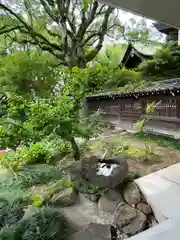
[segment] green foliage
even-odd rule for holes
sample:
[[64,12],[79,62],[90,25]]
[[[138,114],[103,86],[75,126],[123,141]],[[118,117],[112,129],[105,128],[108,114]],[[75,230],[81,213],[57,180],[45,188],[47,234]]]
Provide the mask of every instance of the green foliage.
[[34,102],[31,107],[29,114],[30,118],[29,122],[35,132],[40,133],[41,136],[49,136],[49,138],[60,138],[70,143],[76,160],[79,159],[80,155],[79,149],[74,137],[80,137],[85,139],[89,139],[96,132],[96,128],[94,127],[96,123],[96,118],[92,119],[93,118],[84,118],[79,115],[80,101],[72,100],[65,96],[61,96],[52,101],[53,102],[48,102],[42,99],[37,102]]
[[151,60],[144,61],[144,62],[140,64],[139,69],[142,73],[144,77],[146,77],[157,80],[157,79],[161,80],[162,79],[168,78],[179,77],[180,75],[180,46],[176,43],[178,42],[170,42],[165,44],[164,44],[161,49],[157,51],[153,59]]
[[[144,116],[144,118],[139,120],[137,120],[136,125],[136,130],[139,132],[143,132],[144,130],[145,124],[150,121],[149,117],[148,116]],[[160,103],[155,104],[157,103],[153,102],[151,103],[149,103],[146,105],[145,112],[147,115],[152,115],[154,113],[156,106]]]
[[127,176],[123,179],[123,184],[125,184],[129,182],[132,182],[136,179],[140,177],[136,172],[128,172]]
[[162,147],[175,149],[179,150],[180,148],[180,141],[167,136],[163,136],[151,134],[147,134],[147,133],[145,134],[141,132],[141,133],[136,134],[136,137],[141,140],[145,141],[146,138],[147,140],[147,136],[149,140],[156,143],[157,144]]
[[71,72],[67,72],[66,75],[66,82],[69,82],[62,88],[62,92],[67,95],[73,93],[76,97],[77,99],[81,99],[85,97],[87,95],[97,92],[108,91],[113,90],[117,90],[123,87],[128,86],[128,88],[126,91],[133,86],[137,86],[141,85],[141,73],[125,69],[116,68],[112,68],[106,65],[102,65],[95,63],[97,64],[93,64],[93,66],[87,67],[83,69],[77,67],[73,68]]
[[155,110],[156,106],[156,103],[154,102],[147,104],[146,109],[145,113],[146,111],[146,114],[153,114]]
[[125,45],[123,44],[108,44],[104,46],[104,47],[98,54],[94,60],[94,61],[98,63],[102,66],[106,66],[110,68],[115,68],[119,67],[122,58],[125,51]]
[[129,146],[125,145],[123,141],[123,139],[121,136],[118,140],[118,142],[116,141],[108,141],[103,143],[101,148],[105,151],[107,150],[107,155],[110,156],[116,156],[121,155],[125,151],[129,149]]
[[107,151],[107,156],[111,156],[109,157],[115,156],[113,157],[122,156],[126,156],[137,159],[145,161],[151,159],[155,154],[155,145],[150,141],[148,141],[146,140],[145,148],[144,149],[140,149],[128,145],[123,142],[123,138],[121,138],[117,140],[119,141],[109,141],[104,143],[101,147],[105,151]]
[[63,178],[57,181],[53,181],[47,184],[44,195],[44,198],[48,200],[49,199],[55,194],[58,193],[63,190],[72,187],[70,188],[75,188],[75,186],[73,182],[66,178]]
[[41,195],[33,194],[32,197],[33,200],[32,205],[35,207],[41,207],[43,203],[44,200]]
[[[2,189],[7,189],[6,190],[6,192],[10,189],[17,189],[22,190],[27,189],[32,186],[40,184],[46,184],[53,181],[56,181],[62,178],[63,176],[63,174],[61,170],[56,167],[43,164],[39,164],[39,165],[28,166],[28,167],[18,171],[15,173],[14,173],[13,177],[7,180],[3,183],[4,187],[2,188],[1,187],[1,192],[3,192]],[[17,199],[19,199],[20,194],[17,194],[16,200]],[[5,195],[7,195],[8,198],[10,195],[10,193]],[[23,193],[21,190],[20,193]],[[0,196],[1,198],[1,193]],[[15,197],[16,193],[14,196]]]
[[69,236],[69,232],[68,225],[67,221],[63,214],[58,210],[50,208],[42,208],[36,213],[32,216],[26,219],[21,220],[18,224],[15,230],[15,240],[17,239],[26,240],[38,240],[45,239],[52,240],[56,239],[63,240],[67,240]]
[[98,64],[95,64],[91,67],[87,67],[83,69],[76,67],[73,68],[71,72],[69,72],[69,79],[71,79],[68,84],[64,85],[63,92],[67,94],[72,93],[78,98],[82,99],[86,95],[103,89],[101,88],[110,76],[113,69],[110,69],[106,66],[102,66]]
[[0,228],[4,227],[6,225],[10,225],[8,226],[15,224],[23,217],[24,213],[23,206],[21,202],[15,202],[17,201],[10,203],[8,200],[2,199],[0,201]]
[[15,148],[20,144],[32,140],[33,133],[30,132],[32,131],[26,127],[25,122],[20,119],[20,113],[22,109],[23,111],[24,105],[20,106],[18,106],[18,103],[15,107],[13,104],[10,104],[9,106],[4,113],[4,114],[0,119],[0,148],[4,149],[5,148],[9,147],[10,148]]
[[34,52],[30,53],[22,51],[17,51],[14,53],[0,58],[0,79],[1,91],[9,93],[10,95],[14,95],[14,93],[17,95],[22,96],[27,99],[27,98],[31,98],[35,96],[48,96],[53,90],[59,80],[58,72],[52,66],[54,60],[50,55],[46,53]]
[[68,224],[66,219],[60,211],[50,208],[42,208],[36,213],[32,216],[26,219],[23,219],[16,223],[14,227],[5,226],[0,232],[0,239],[3,240],[40,240],[45,239],[52,240],[56,239],[63,240],[68,240],[69,238],[69,232]]
[[3,227],[0,231],[0,239],[3,240],[15,240],[15,235],[14,228],[8,227],[10,226],[7,226]]
[[132,70],[122,69],[123,70],[118,69],[118,71],[117,69],[111,77],[110,75],[110,79],[109,79],[105,82],[104,87],[106,89],[116,89],[121,87],[130,86],[136,84],[140,85],[141,81],[141,74]]
[[28,146],[20,146],[15,150],[11,150],[6,153],[2,158],[0,164],[6,168],[19,169],[22,165],[26,164],[45,163],[49,163],[53,161],[57,156],[59,161],[64,155],[66,155],[69,151],[69,147],[67,143],[60,141],[57,144],[57,141],[50,141],[45,141],[33,143]]
[[87,189],[87,193],[90,194],[97,196],[99,196],[103,195],[104,191],[102,188],[97,185],[89,184],[88,183]]
[[143,120],[137,120],[136,124],[136,128],[138,132],[143,132],[144,130],[144,126],[146,119],[141,119]]
[[156,145],[154,142],[149,139],[145,140],[145,149],[148,156],[154,156],[155,155],[155,151]]

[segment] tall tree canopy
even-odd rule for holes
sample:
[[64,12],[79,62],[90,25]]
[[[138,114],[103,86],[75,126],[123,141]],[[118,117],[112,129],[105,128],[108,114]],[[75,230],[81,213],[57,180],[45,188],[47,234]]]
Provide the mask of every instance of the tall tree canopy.
[[104,38],[107,33],[110,34],[114,31],[122,28],[118,16],[113,8],[104,4],[100,4],[97,0],[17,0],[15,4],[9,3],[6,1],[0,3],[0,8],[1,12],[0,19],[0,34],[4,34],[13,41],[26,45],[26,44],[30,44],[43,50],[47,51],[56,56],[59,61],[58,63],[72,67],[73,66],[78,66],[83,67],[85,64],[93,59],[101,49],[103,44]]

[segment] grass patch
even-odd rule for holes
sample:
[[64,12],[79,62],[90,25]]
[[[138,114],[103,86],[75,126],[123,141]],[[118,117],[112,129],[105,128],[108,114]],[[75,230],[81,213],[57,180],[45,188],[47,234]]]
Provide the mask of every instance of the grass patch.
[[63,179],[64,175],[60,169],[56,167],[43,164],[42,165],[32,166],[16,172],[13,172],[13,174],[8,174],[6,179],[3,180],[0,184],[0,239],[3,240],[16,240],[43,239],[58,239],[62,240],[66,239],[65,233],[67,228],[66,221],[60,212],[59,212],[54,209],[42,209],[36,216],[31,218],[27,220],[22,220],[24,215],[24,209],[29,205],[33,204],[33,195],[29,189],[31,186],[47,184],[47,186],[54,183],[59,190],[70,186],[67,180]]
[[119,137],[121,138],[109,139],[108,141],[102,142],[101,148],[104,152],[107,151],[107,156],[113,157],[120,156],[126,156],[132,158],[139,159],[144,161],[148,161],[152,159],[155,155],[155,146],[152,141],[145,141],[145,144],[143,149],[138,149],[140,148],[129,146],[124,140],[123,142],[123,138]]
[[139,133],[135,135],[137,138],[137,139],[145,141],[143,140],[150,139],[152,141],[156,142],[159,146],[167,148],[171,148],[175,149],[180,150],[180,140],[177,140],[167,136],[163,136],[151,134]]
[[49,183],[49,182],[58,180],[62,178],[64,176],[63,175],[62,171],[58,168],[56,167],[43,164],[42,165],[32,166],[16,172],[12,175],[12,178],[6,179],[2,184],[10,188],[14,188],[27,189],[32,186],[36,185]]

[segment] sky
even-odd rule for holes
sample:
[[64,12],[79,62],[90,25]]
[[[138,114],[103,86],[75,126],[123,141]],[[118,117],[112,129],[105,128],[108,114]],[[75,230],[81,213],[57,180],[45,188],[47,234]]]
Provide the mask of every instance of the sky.
[[[124,24],[131,22],[129,20],[133,18],[134,19],[137,21],[139,21],[143,19],[147,20],[146,21],[147,27],[148,27],[152,30],[152,34],[155,36],[151,38],[154,40],[158,40],[157,39],[159,40],[157,41],[164,42],[166,37],[164,34],[160,34],[153,25],[154,22],[155,24],[155,21],[151,20],[141,16],[134,14],[130,12],[125,11],[120,9],[118,9],[119,13],[119,18],[123,25]],[[107,37],[105,39],[105,44],[107,44],[112,43],[112,39],[111,39]],[[114,43],[117,43],[123,41],[121,40],[117,40],[119,41],[114,41]],[[159,38],[160,36],[160,40]]]

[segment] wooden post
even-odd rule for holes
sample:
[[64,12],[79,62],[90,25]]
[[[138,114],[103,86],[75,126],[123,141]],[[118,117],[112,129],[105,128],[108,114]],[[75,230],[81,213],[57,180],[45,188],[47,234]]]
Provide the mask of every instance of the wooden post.
[[180,96],[178,96],[176,102],[176,117],[179,118],[180,118]]
[[180,45],[180,29],[178,29],[178,45]]
[[145,100],[141,100],[141,106],[142,110],[141,108],[141,114],[144,115],[145,114],[146,102]]

